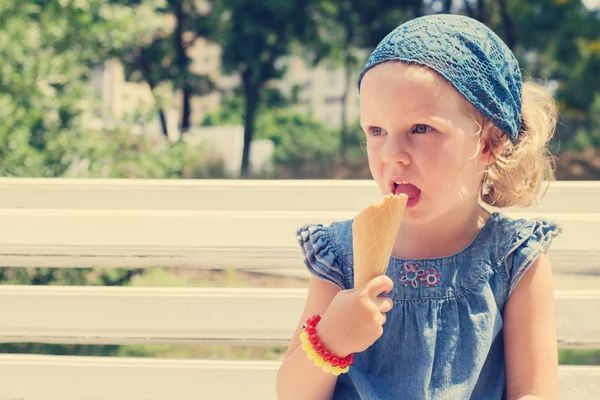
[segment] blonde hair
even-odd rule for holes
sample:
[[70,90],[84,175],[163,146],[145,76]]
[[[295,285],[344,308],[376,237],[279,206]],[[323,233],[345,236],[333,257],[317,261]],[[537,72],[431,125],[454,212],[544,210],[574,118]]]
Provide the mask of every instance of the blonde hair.
[[557,121],[558,112],[556,103],[552,96],[541,86],[532,82],[524,82],[522,90],[522,123],[519,137],[515,143],[511,142],[505,134],[488,121],[484,121],[483,137],[491,151],[492,161],[485,172],[481,187],[481,200],[486,204],[496,207],[523,206],[529,206],[537,202],[541,187],[544,181],[550,181],[554,179],[554,158],[548,149],[547,144],[554,134]]

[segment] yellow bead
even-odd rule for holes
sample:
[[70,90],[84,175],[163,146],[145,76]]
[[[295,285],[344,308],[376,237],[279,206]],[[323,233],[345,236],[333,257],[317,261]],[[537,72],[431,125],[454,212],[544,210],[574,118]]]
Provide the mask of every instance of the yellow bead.
[[302,348],[306,351],[308,352],[309,351],[313,349],[312,345],[311,344],[307,342],[303,342],[302,344]]
[[318,367],[322,367],[325,363],[325,362],[321,357],[317,357],[319,358],[314,359],[314,364]]
[[309,359],[314,360],[319,359],[319,358],[318,354],[313,350],[315,349],[310,349],[312,350],[307,351]]
[[303,342],[307,342],[308,344],[308,335],[305,331],[300,333],[300,340]]
[[349,371],[349,367],[346,367],[342,369],[341,372],[343,373],[347,373]]
[[333,368],[330,364],[327,363],[322,366],[324,367],[322,367],[325,372],[330,373],[331,373]]

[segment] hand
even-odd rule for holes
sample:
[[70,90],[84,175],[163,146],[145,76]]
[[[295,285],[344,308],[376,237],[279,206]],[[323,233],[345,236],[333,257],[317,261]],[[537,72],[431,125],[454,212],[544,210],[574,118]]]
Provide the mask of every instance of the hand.
[[372,345],[383,333],[383,326],[386,321],[385,313],[391,310],[394,302],[388,297],[379,297],[379,293],[389,293],[393,288],[393,282],[386,274],[374,278],[358,288],[340,291],[334,298],[327,309],[317,327],[317,334],[322,344],[333,354],[340,357],[344,357],[351,353],[363,351]]

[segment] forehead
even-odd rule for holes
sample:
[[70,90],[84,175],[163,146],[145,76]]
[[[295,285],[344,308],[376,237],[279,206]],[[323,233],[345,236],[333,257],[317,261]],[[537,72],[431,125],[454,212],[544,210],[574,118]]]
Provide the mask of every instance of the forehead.
[[433,112],[442,108],[449,108],[453,111],[464,110],[466,102],[454,87],[446,80],[436,72],[426,67],[418,65],[411,65],[400,62],[393,61],[383,63],[374,67],[366,73],[361,83],[360,94],[361,105],[365,104],[387,103],[392,102],[406,110],[416,108]]

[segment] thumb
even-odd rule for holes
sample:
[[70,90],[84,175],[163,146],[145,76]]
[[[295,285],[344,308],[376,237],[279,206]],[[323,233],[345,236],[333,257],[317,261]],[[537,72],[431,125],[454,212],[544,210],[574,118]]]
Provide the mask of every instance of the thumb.
[[386,275],[379,275],[366,283],[366,290],[370,296],[374,297],[382,293],[386,294],[390,292],[393,288],[394,284],[391,278]]

